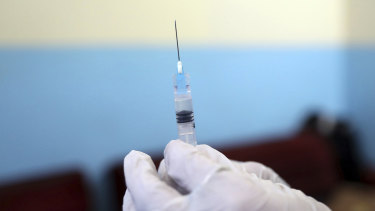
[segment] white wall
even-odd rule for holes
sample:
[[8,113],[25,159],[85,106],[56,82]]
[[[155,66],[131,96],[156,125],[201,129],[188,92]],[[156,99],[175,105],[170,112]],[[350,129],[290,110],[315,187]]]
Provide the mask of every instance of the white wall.
[[320,44],[325,45],[342,44],[345,37],[345,1],[341,0],[285,0],[281,1],[269,0],[224,0],[220,1],[214,0],[162,0],[158,1],[116,0],[85,0],[81,1],[73,0],[1,0],[0,5],[0,45],[40,45],[49,44],[72,45],[93,44],[160,45],[173,45],[174,33],[173,21],[177,18],[182,43],[201,45],[209,44],[238,46],[249,45],[261,45]]

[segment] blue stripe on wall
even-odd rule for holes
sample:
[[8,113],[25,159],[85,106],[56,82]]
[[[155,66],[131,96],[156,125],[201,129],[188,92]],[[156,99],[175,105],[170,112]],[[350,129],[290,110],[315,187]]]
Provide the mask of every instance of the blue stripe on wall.
[[[161,152],[168,141],[177,137],[173,100],[172,75],[176,70],[176,49],[126,49],[88,48],[86,49],[0,49],[0,56],[0,183],[53,169],[68,168],[72,166],[81,167],[97,187],[99,198],[103,198],[102,181],[110,163],[121,158],[132,149],[136,149],[148,152]],[[343,68],[345,55],[341,49],[320,49],[316,48],[284,49],[246,49],[245,50],[221,49],[183,49],[181,53],[185,71],[190,73],[196,119],[198,142],[216,146],[236,143],[243,138],[256,138],[260,136],[271,136],[290,133],[297,129],[300,122],[309,111],[317,109],[336,115],[346,111],[346,101],[344,93],[345,74]]]
[[[91,49],[1,49],[0,54],[0,150],[1,162],[0,179],[4,179],[25,173],[57,166],[77,164],[93,174],[99,174],[110,160],[124,155],[132,149],[148,151],[161,151],[169,140],[176,138],[176,130],[173,100],[172,75],[176,70],[176,53],[174,49],[106,49]],[[218,144],[232,144],[231,140],[293,132],[307,112],[316,108],[335,114],[342,113],[346,108],[343,92],[344,74],[342,70],[343,54],[340,49],[250,49],[246,50],[206,49],[189,49],[181,52],[185,70],[191,74],[194,107],[196,115],[197,133],[199,143]]]

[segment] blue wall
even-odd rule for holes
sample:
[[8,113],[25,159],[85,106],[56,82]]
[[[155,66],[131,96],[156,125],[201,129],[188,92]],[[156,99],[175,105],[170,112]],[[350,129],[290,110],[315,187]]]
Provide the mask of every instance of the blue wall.
[[[177,137],[173,101],[172,75],[176,70],[176,49],[140,49],[102,48],[70,49],[3,49],[0,53],[0,183],[52,169],[79,167],[96,183],[102,178],[110,163],[121,158],[132,149],[136,149],[148,152],[161,152],[167,142]],[[214,145],[229,145],[243,138],[254,138],[292,133],[296,129],[306,113],[316,108],[332,114],[342,114],[346,110],[344,61],[345,55],[342,49],[324,48],[250,48],[241,50],[221,49],[186,49],[181,52],[185,71],[190,72],[196,120],[198,142]]]

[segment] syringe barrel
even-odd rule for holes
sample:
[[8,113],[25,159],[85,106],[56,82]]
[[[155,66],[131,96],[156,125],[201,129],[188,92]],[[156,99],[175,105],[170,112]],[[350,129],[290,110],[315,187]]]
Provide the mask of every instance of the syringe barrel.
[[192,102],[192,99],[189,81],[189,74],[178,74],[174,76],[174,91],[175,105],[176,117],[178,132],[179,139],[189,144],[196,145],[195,125],[194,118],[194,114]]

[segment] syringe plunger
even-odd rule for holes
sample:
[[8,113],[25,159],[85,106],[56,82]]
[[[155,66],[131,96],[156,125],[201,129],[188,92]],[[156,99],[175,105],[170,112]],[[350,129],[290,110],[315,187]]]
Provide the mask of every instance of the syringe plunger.
[[175,106],[176,116],[178,131],[179,139],[189,144],[196,145],[195,124],[191,93],[189,81],[189,74],[176,74],[174,78],[174,86]]

